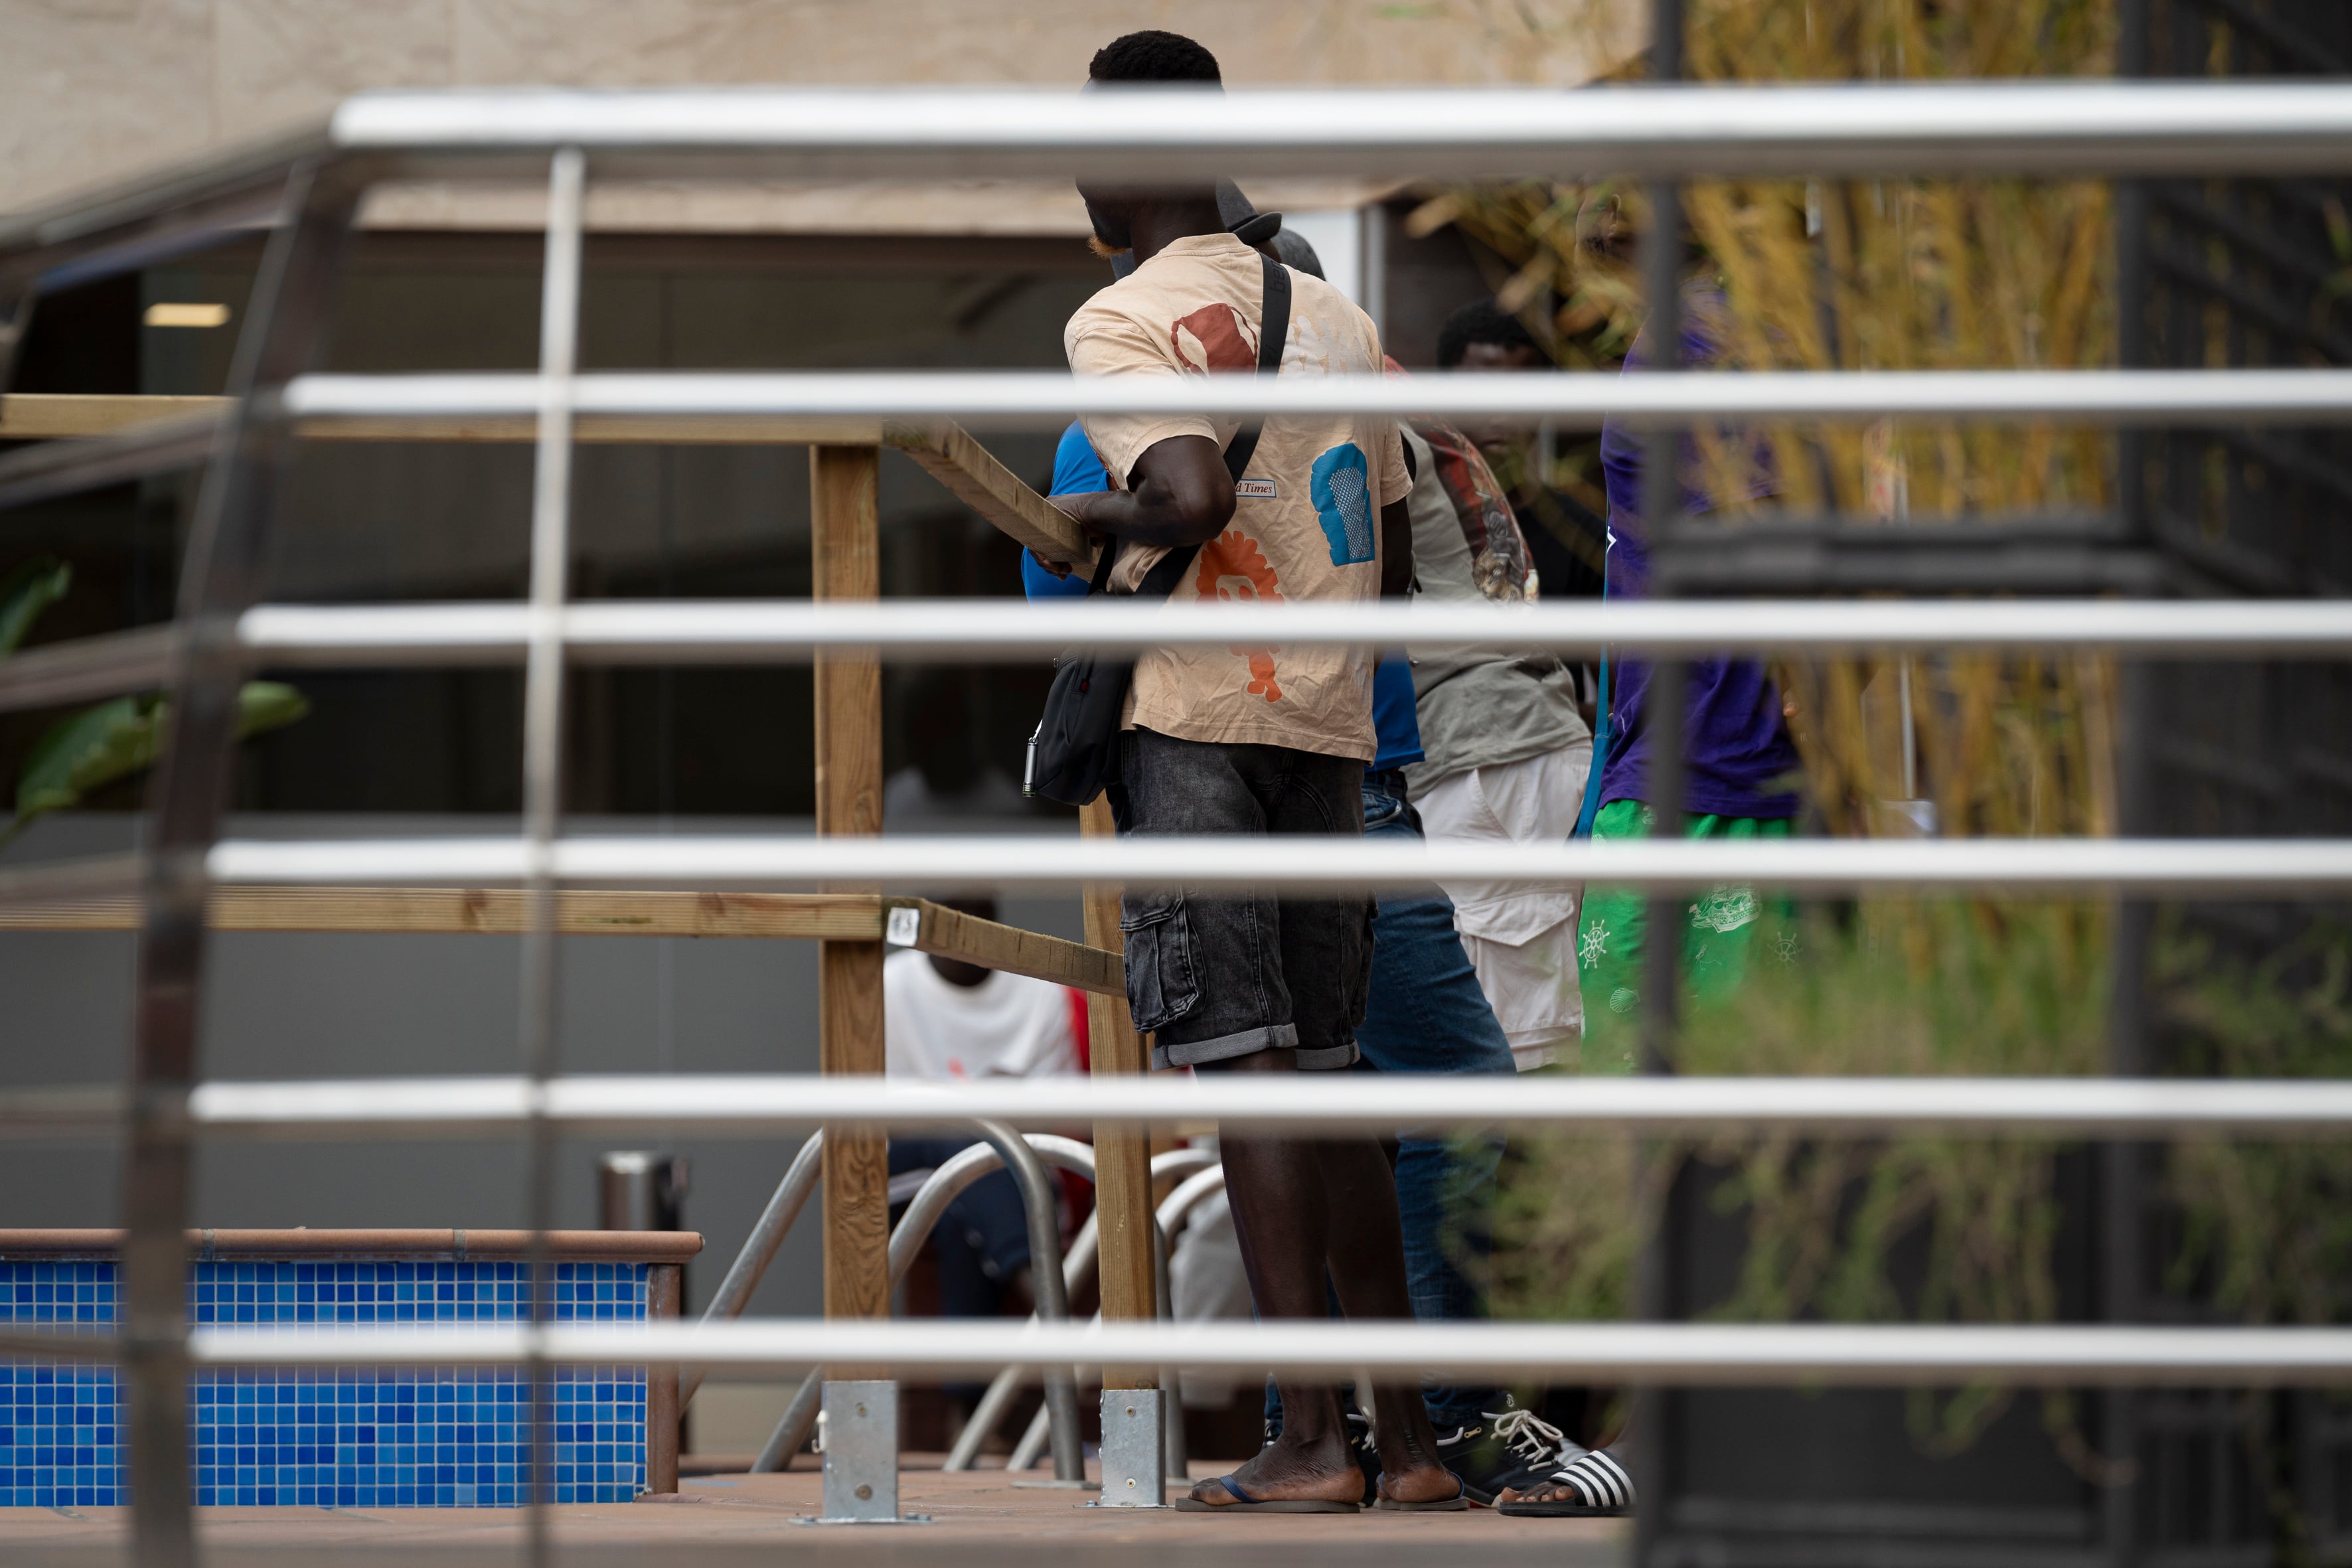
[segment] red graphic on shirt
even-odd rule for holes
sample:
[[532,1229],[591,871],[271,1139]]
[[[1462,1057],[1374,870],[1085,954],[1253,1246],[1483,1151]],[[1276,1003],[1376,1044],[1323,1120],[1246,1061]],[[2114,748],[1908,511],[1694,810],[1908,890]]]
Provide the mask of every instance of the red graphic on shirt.
[[[1229,530],[1201,550],[1196,578],[1197,596],[1229,602],[1284,602],[1278,578],[1255,541],[1237,530]],[[1271,703],[1282,699],[1274,657],[1276,648],[1231,646],[1228,651],[1248,661],[1248,692]]]
[[1181,364],[1193,372],[1250,372],[1256,367],[1258,349],[1255,335],[1238,310],[1230,305],[1219,303],[1201,308],[1175,321],[1171,327],[1171,344]]

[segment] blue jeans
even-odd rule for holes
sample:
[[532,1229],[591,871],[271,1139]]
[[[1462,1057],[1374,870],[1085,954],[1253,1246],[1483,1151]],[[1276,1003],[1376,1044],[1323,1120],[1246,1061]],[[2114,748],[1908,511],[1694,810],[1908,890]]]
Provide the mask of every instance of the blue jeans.
[[[1356,1031],[1360,1071],[1513,1074],[1515,1060],[1456,933],[1451,900],[1432,887],[1419,893],[1381,897],[1373,923],[1373,952],[1365,1016]],[[1472,1140],[1404,1136],[1399,1139],[1396,1176],[1410,1291],[1416,1319],[1473,1320],[1485,1316],[1484,1285],[1469,1276],[1490,1249],[1483,1218],[1492,1205],[1502,1145],[1500,1136]],[[1401,772],[1367,773],[1362,791],[1366,837],[1422,837],[1418,816],[1407,801]],[[1501,1408],[1496,1388],[1427,1384],[1423,1394],[1439,1436],[1479,1420],[1479,1411]],[[1268,1384],[1268,1417],[1279,1428],[1279,1407]]]

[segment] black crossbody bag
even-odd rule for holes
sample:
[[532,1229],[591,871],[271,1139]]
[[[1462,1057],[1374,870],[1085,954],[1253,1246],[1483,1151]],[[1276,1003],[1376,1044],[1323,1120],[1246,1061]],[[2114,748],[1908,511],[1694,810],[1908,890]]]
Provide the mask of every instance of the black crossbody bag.
[[[1118,747],[1121,717],[1133,676],[1134,659],[1073,649],[1056,658],[1055,677],[1040,721],[1029,741],[1024,794],[1075,805],[1087,805],[1118,777]],[[1284,266],[1261,255],[1265,278],[1256,374],[1268,377],[1278,374],[1290,315],[1291,282]],[[1201,546],[1171,550],[1146,575],[1133,597],[1164,602],[1192,568]],[[1223,453],[1234,484],[1239,485],[1258,444],[1262,425],[1244,424]],[[1122,542],[1115,537],[1107,541],[1090,583],[1089,595],[1104,595]]]

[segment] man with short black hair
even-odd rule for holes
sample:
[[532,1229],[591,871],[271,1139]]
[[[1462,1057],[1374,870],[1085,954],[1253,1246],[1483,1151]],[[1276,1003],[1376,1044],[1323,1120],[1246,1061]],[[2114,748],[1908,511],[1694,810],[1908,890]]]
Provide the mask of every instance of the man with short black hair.
[[[1359,602],[1406,590],[1412,565],[1403,451],[1394,421],[1369,416],[1304,416],[1264,421],[1246,466],[1224,455],[1245,424],[1194,417],[1088,416],[1084,429],[1114,489],[1055,502],[1117,549],[1110,585],[1131,594],[1164,558],[1185,556],[1171,599]],[[1118,757],[1130,833],[1361,835],[1363,765],[1374,756],[1371,651],[1273,646],[1154,649],[1137,660]],[[1362,897],[1299,899],[1256,891],[1138,889],[1122,910],[1134,1026],[1155,1035],[1155,1062],[1220,1074],[1333,1070],[1354,1065],[1370,958],[1370,901]],[[1131,186],[1090,182],[1080,185],[1099,247],[1134,255],[1134,268],[1080,309],[1065,331],[1069,363],[1081,374],[1372,374],[1382,361],[1375,328],[1328,282],[1273,264],[1231,231],[1213,184]],[[1268,1319],[1322,1319],[1331,1292],[1350,1317],[1411,1318],[1396,1190],[1375,1138],[1252,1136],[1223,1140],[1228,1190],[1258,1313]],[[1365,1490],[1331,1387],[1283,1379],[1284,1433],[1231,1476],[1202,1483],[1175,1506],[1205,1511],[1356,1512]],[[1462,1484],[1442,1467],[1418,1387],[1404,1383],[1376,1390],[1381,1508],[1462,1508]],[[1219,79],[1208,51],[1172,35],[1148,32],[1119,38],[1095,57],[1090,87]],[[1278,286],[1289,294],[1288,320],[1267,319]]]
[[1146,29],[1122,35],[1097,52],[1089,65],[1089,82],[1112,83],[1194,82],[1222,85],[1221,68],[1213,52],[1186,36],[1162,30]]
[[1437,343],[1437,364],[1444,369],[1528,371],[1552,368],[1553,362],[1523,321],[1490,297],[1475,300],[1458,308],[1441,327]]

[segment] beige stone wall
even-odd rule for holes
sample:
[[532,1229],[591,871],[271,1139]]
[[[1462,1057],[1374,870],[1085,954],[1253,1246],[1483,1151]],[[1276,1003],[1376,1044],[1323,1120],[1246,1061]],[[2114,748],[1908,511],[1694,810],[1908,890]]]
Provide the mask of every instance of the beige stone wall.
[[[320,116],[344,94],[371,88],[499,84],[612,85],[1003,83],[1076,84],[1097,47],[1122,31],[1156,25],[1187,32],[1213,48],[1232,84],[1577,84],[1620,51],[1595,19],[1626,13],[1625,0],[1147,0],[1115,5],[1091,0],[0,0],[0,211],[7,211]],[[703,201],[711,226],[765,227],[782,208]],[[621,226],[667,226],[613,215]]]

